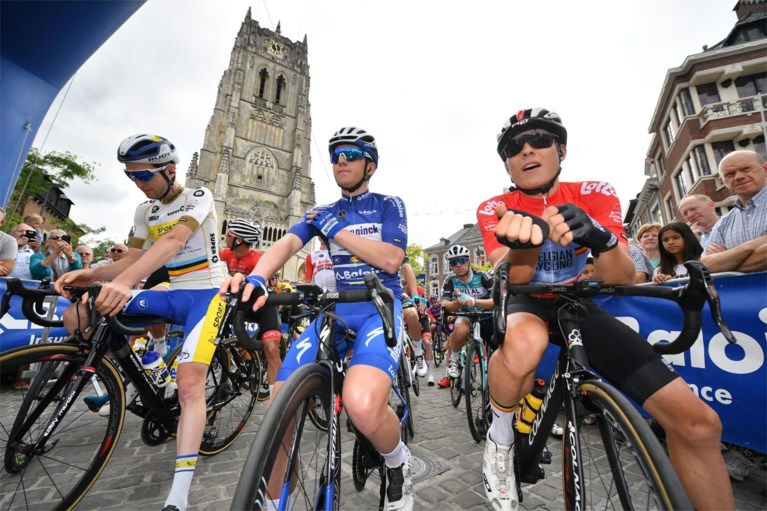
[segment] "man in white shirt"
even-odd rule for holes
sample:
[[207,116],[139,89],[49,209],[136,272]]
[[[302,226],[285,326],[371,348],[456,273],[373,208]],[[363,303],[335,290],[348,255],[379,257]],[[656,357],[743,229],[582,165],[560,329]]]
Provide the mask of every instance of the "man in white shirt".
[[30,225],[22,223],[17,225],[11,234],[16,240],[17,246],[17,251],[16,262],[9,276],[13,278],[27,279],[31,280],[32,276],[29,267],[30,259],[32,255],[40,250],[40,241],[37,236],[31,236],[32,232],[36,232]]

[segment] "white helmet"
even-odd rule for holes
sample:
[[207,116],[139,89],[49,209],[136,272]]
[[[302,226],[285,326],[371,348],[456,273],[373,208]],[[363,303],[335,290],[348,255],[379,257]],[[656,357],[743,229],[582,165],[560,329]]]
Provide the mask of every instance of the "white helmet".
[[259,225],[245,219],[235,219],[230,222],[229,223],[227,228],[235,237],[240,238],[245,242],[249,244],[259,243],[261,234],[261,230]]
[[123,163],[144,163],[156,165],[162,165],[170,163],[179,163],[180,159],[177,153],[175,146],[170,141],[163,137],[155,135],[145,134],[138,134],[129,137],[122,141],[117,152],[117,160]]
[[455,258],[464,257],[470,257],[470,253],[468,249],[464,246],[460,245],[454,245],[448,249],[445,255],[446,260],[450,260]]

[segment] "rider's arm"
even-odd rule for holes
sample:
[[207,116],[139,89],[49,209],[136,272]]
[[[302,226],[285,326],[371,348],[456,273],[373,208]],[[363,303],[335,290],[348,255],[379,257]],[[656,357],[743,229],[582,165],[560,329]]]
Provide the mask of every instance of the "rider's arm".
[[258,275],[266,279],[280,270],[285,263],[304,246],[303,240],[295,234],[288,232],[270,247],[261,257],[250,275]]
[[340,245],[370,265],[380,269],[387,273],[396,274],[399,270],[402,264],[405,254],[403,249],[390,243],[383,241],[377,241],[362,237],[343,229],[334,236],[334,242]]
[[[142,252],[135,250],[137,256],[136,260],[115,277],[111,282],[132,287],[143,278],[163,266],[182,250],[186,242],[193,234],[198,225],[192,221],[177,222],[171,230],[156,240],[148,250]],[[122,260],[112,265],[108,265],[104,268],[117,265],[113,270],[120,270],[126,266]],[[135,252],[132,248],[128,254]]]
[[401,273],[405,280],[405,285],[404,289],[406,293],[414,299],[418,296],[417,289],[417,284],[415,274],[409,262],[404,262],[401,267]]
[[635,283],[635,269],[633,261],[630,256],[628,245],[624,243],[619,243],[615,249],[604,252],[594,259],[595,278],[603,280],[606,285],[631,285]]

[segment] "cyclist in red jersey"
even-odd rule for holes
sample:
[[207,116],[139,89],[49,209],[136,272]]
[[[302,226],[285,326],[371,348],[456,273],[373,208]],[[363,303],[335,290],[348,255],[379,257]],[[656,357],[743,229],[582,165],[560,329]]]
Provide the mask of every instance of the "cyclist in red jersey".
[[[220,257],[226,264],[230,275],[240,273],[248,276],[264,253],[257,250],[252,245],[257,245],[260,239],[261,230],[259,225],[245,219],[233,219],[227,226],[226,241],[226,248],[220,251]],[[263,333],[261,337],[264,344],[264,351],[267,361],[267,379],[271,392],[277,374],[281,366],[280,349],[280,343],[282,336],[279,312],[276,306],[268,306],[257,312],[255,319]]]
[[[635,272],[623,229],[620,203],[612,186],[603,182],[561,183],[559,179],[561,164],[567,156],[567,132],[558,114],[541,108],[521,110],[507,121],[498,137],[498,152],[516,188],[483,202],[476,212],[486,252],[493,265],[510,261],[509,280],[512,284],[539,283],[567,283],[576,280],[584,268],[590,252],[594,259],[595,276],[609,285],[633,285]],[[665,429],[670,458],[696,509],[734,509],[732,489],[720,451],[722,425],[717,413],[693,394],[688,386],[638,334],[593,304],[589,304],[589,313],[582,323],[583,343],[593,367],[608,380],[645,408]],[[535,370],[549,342],[547,320],[555,319],[554,300],[543,297],[507,296],[505,337],[489,362],[488,378],[493,421],[488,433],[483,468],[485,491],[494,509],[510,510],[518,507],[513,455],[513,412],[520,400],[532,389]],[[513,210],[538,216],[548,223],[550,235],[545,241],[541,230],[530,218]],[[613,343],[618,340],[622,343],[619,350]]]
[[226,262],[230,276],[237,272],[248,275],[264,253],[253,248],[253,245],[258,243],[261,233],[260,226],[245,219],[234,219],[228,224],[226,236],[226,248],[221,251],[220,255],[223,261]]

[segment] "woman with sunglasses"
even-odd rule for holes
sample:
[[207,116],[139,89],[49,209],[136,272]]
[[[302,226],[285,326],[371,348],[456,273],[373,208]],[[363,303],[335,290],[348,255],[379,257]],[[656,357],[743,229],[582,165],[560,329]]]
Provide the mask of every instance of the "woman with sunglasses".
[[[559,182],[561,166],[567,155],[567,132],[559,115],[544,108],[520,110],[507,120],[497,138],[497,151],[514,186],[509,192],[489,199],[478,206],[477,217],[486,252],[493,266],[510,261],[509,282],[516,284],[562,284],[574,282],[583,271],[589,255],[594,257],[594,276],[609,285],[632,285],[635,279],[635,269],[629,251],[622,222],[620,202],[613,187],[605,182]],[[641,336],[592,303],[588,315],[581,323],[583,342],[592,366],[604,377],[645,408],[665,429],[671,460],[696,509],[732,509],[734,505],[732,490],[720,451],[721,421],[713,410],[690,391],[689,387],[664,361]],[[556,321],[556,299],[523,295],[507,296],[505,337],[488,364],[489,393],[494,419],[488,433],[483,468],[486,495],[495,509],[511,509],[519,505],[514,474],[513,445],[514,437],[513,414],[520,400],[532,390],[535,371],[549,343],[548,322]],[[547,221],[550,232],[548,239],[525,212]]]
[[[370,133],[356,127],[344,127],[336,132],[329,142],[329,151],[335,180],[342,193],[338,201],[311,210],[264,254],[249,277],[243,295],[245,302],[256,292],[255,311],[265,303],[267,278],[275,273],[315,236],[322,236],[330,250],[338,290],[365,289],[364,276],[369,273],[377,274],[385,286],[394,291],[394,321],[398,331],[402,323],[401,298],[402,289],[398,272],[404,258],[407,241],[407,218],[404,204],[399,197],[372,193],[369,189],[369,180],[377,170],[379,153],[375,139]],[[388,403],[393,376],[397,373],[401,349],[388,349],[384,338],[381,320],[372,303],[337,304],[335,312],[357,334],[354,349],[343,388],[343,400],[346,412],[356,426],[384,457],[387,473],[387,488],[384,506],[386,510],[408,510],[413,508],[413,495],[410,452],[400,439],[399,419]],[[318,331],[313,324],[305,328],[298,341],[294,342],[284,360],[275,385],[275,395],[279,393],[283,383],[301,365],[314,362],[318,347]],[[239,274],[227,279],[219,292],[223,295],[230,291],[236,292],[244,279]],[[279,499],[280,485],[272,480],[268,490],[268,499]]]

